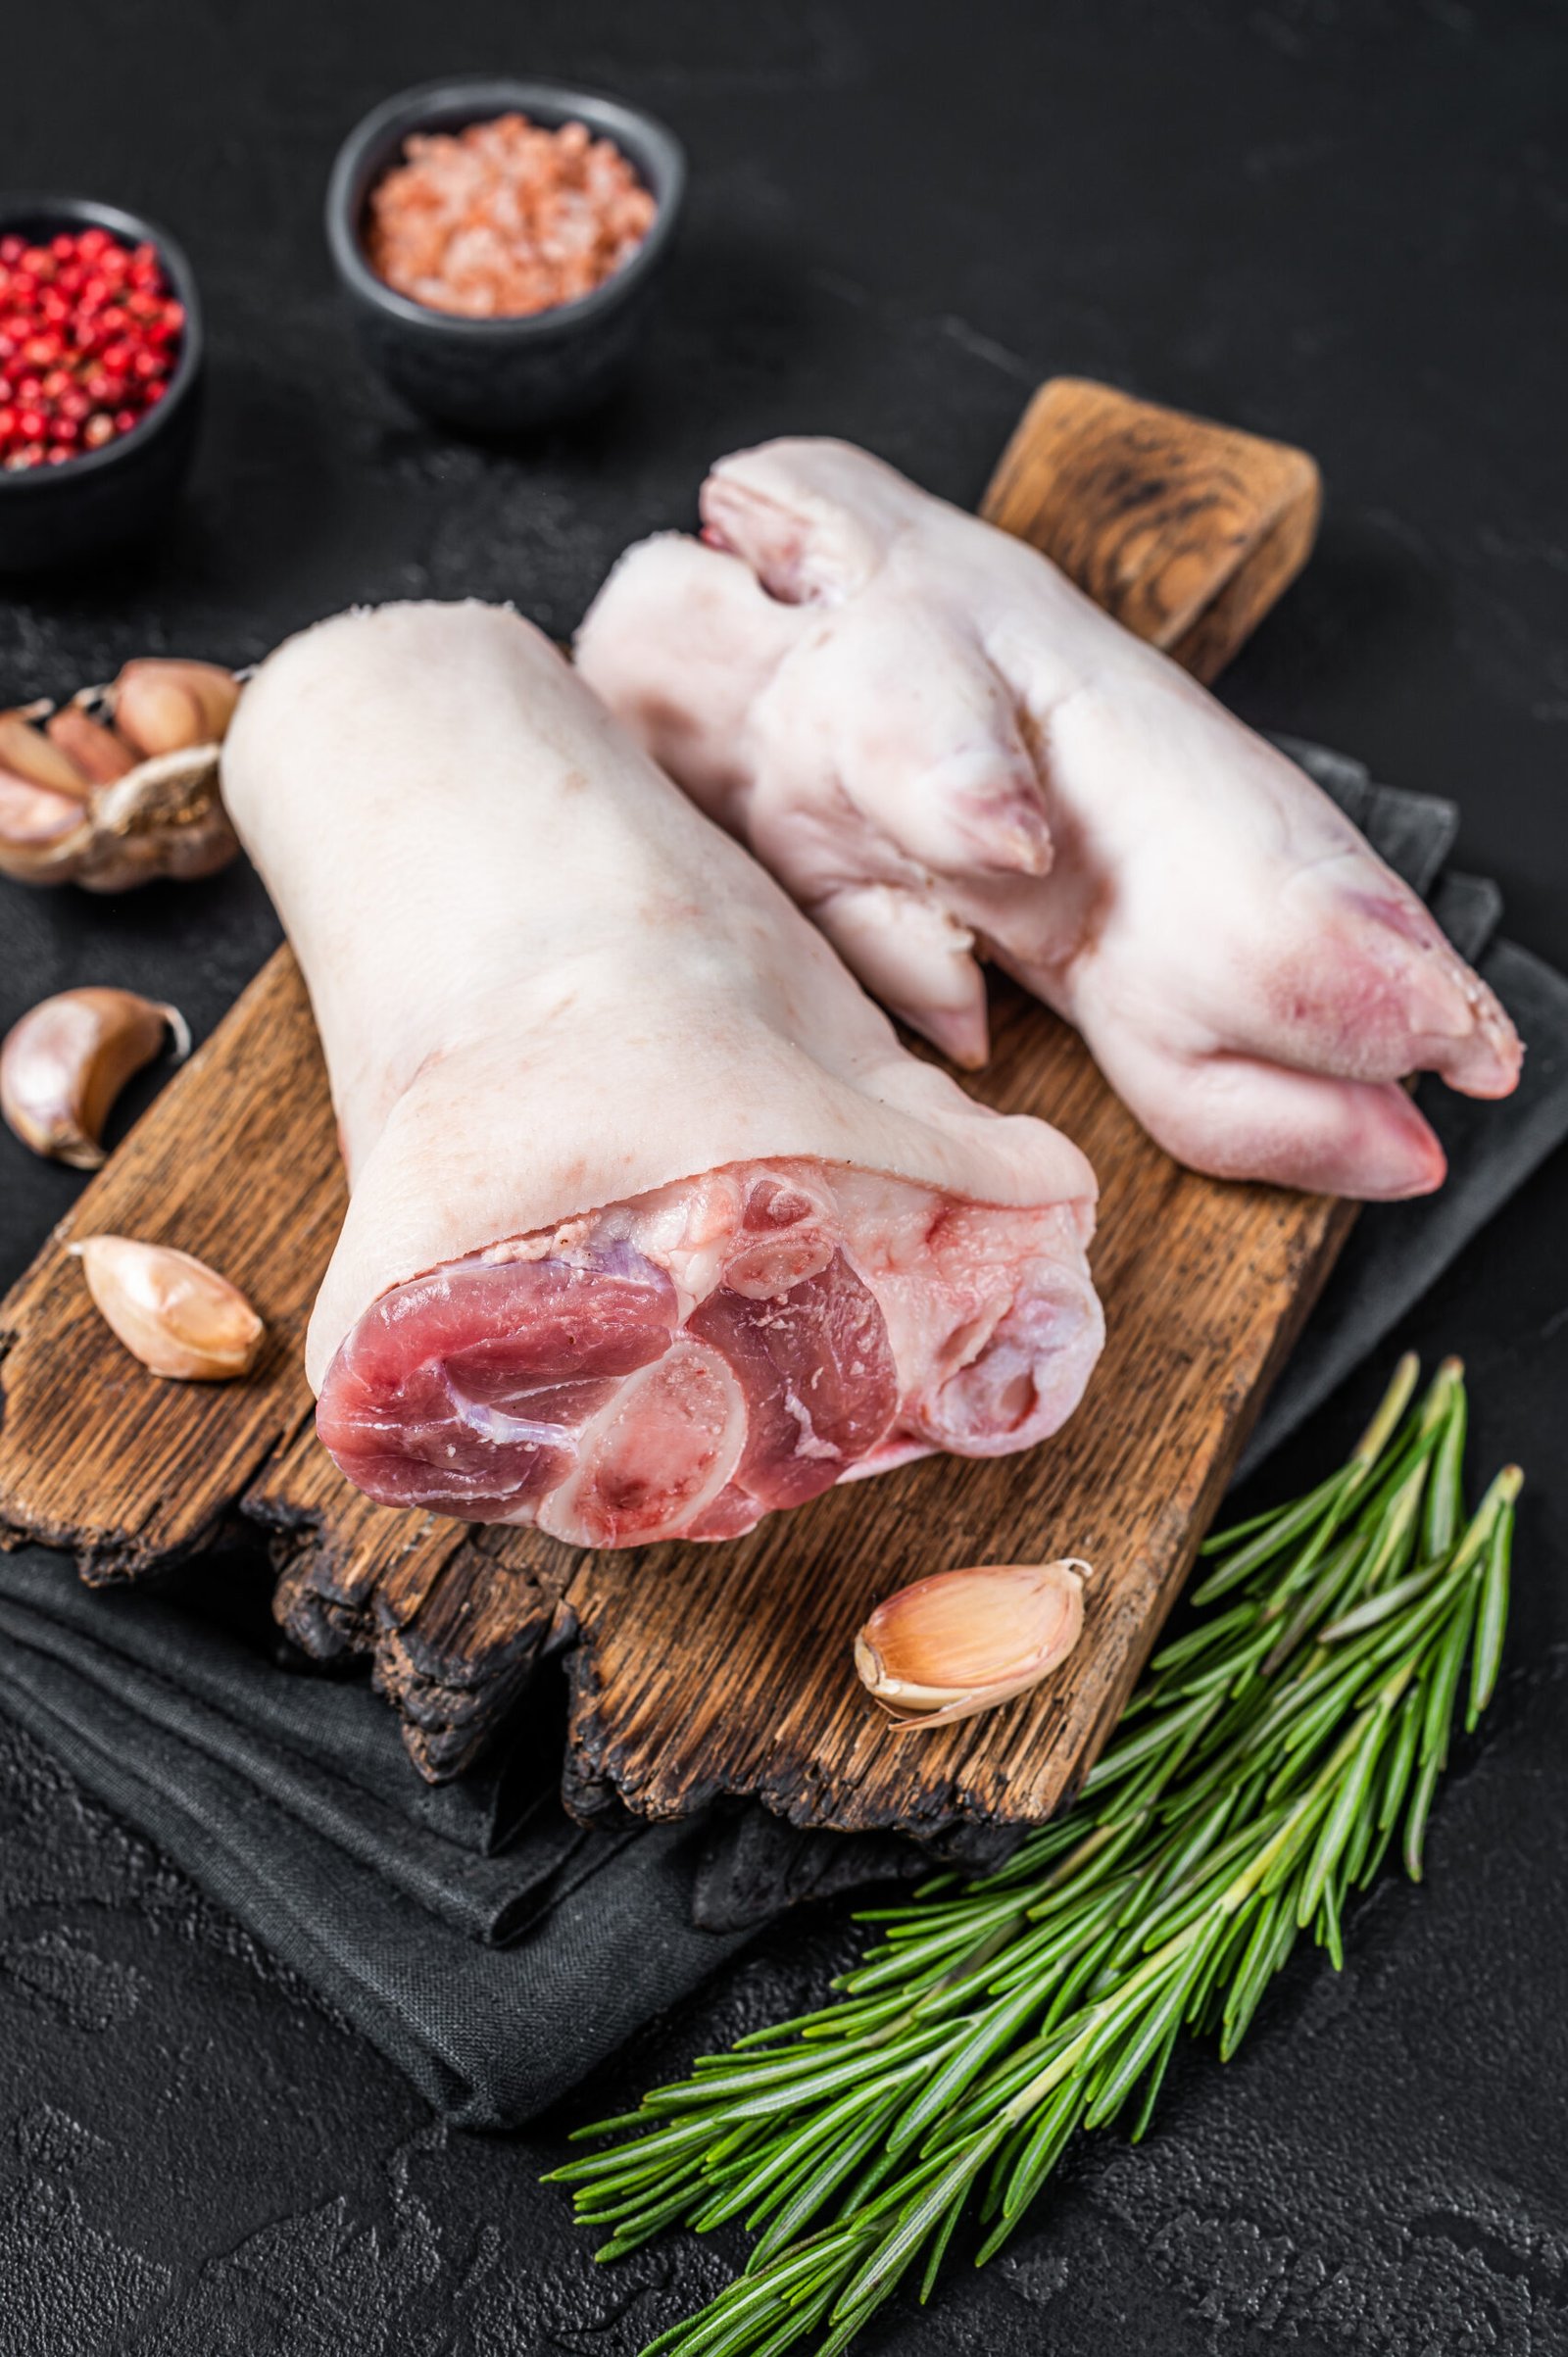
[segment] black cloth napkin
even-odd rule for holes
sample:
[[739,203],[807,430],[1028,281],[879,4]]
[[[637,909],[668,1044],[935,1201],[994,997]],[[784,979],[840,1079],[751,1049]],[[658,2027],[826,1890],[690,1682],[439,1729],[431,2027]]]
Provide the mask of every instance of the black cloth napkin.
[[1417,1101],[1448,1154],[1449,1176],[1442,1191],[1424,1200],[1364,1207],[1250,1439],[1237,1474],[1243,1480],[1369,1354],[1509,1197],[1568,1134],[1568,980],[1531,953],[1497,936],[1503,901],[1496,883],[1450,870],[1446,864],[1458,830],[1458,808],[1447,800],[1375,784],[1363,765],[1325,750],[1284,737],[1278,741],[1340,804],[1386,860],[1427,900],[1450,940],[1506,1006],[1527,1048],[1522,1079],[1512,1098],[1490,1104],[1462,1097],[1428,1079],[1417,1087]]
[[[552,2104],[646,2019],[685,1994],[786,1904],[918,1868],[920,1854],[899,1841],[800,1833],[753,1806],[686,1826],[583,1830],[558,1804],[560,1697],[529,1697],[509,1758],[447,1787],[426,1788],[407,1761],[393,1712],[365,1683],[283,1669],[255,1558],[236,1548],[186,1566],[161,1593],[85,1591],[62,1557],[32,1547],[0,1559],[0,1704],[370,2038],[441,2113],[469,2126],[514,2125]],[[1491,884],[1445,871],[1456,825],[1452,805],[1376,785],[1357,763],[1295,743],[1289,746],[1417,889],[1509,1007],[1529,1048],[1521,1089],[1501,1105],[1476,1105],[1435,1088],[1421,1098],[1450,1155],[1449,1183],[1435,1199],[1364,1212],[1260,1424],[1246,1463],[1254,1464],[1376,1345],[1519,1182],[1568,1134],[1568,981],[1495,935],[1500,899]]]

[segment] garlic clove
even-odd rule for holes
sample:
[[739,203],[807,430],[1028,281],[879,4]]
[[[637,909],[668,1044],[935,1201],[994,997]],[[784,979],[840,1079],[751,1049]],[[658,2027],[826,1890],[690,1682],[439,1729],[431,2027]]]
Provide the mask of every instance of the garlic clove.
[[18,782],[41,788],[79,802],[85,802],[90,782],[64,748],[53,741],[23,710],[0,711],[0,773]]
[[40,708],[0,712],[0,871],[24,881],[55,859],[70,856],[69,847],[88,829],[86,805],[91,786],[66,752],[31,722]]
[[154,1057],[170,1035],[178,1060],[189,1054],[190,1036],[183,1017],[172,1007],[117,988],[89,987],[63,992],[40,1003],[20,1018],[0,1046],[0,1111],[15,1134],[35,1153],[81,1169],[97,1169],[106,1159],[100,1137],[110,1109],[127,1080]]
[[136,764],[137,755],[114,730],[92,717],[77,700],[54,712],[45,724],[48,739],[71,759],[92,784],[104,785],[125,776]]
[[244,1375],[254,1365],[265,1337],[265,1324],[238,1289],[203,1262],[175,1249],[113,1235],[99,1235],[67,1247],[80,1260],[93,1301],[122,1344],[155,1375],[177,1380],[225,1381]]
[[85,839],[91,828],[84,804],[72,796],[38,785],[0,767],[0,871],[22,881],[30,881],[38,866],[66,855],[64,848],[74,835]]
[[220,742],[226,732],[240,690],[232,674],[220,665],[186,660],[147,658],[126,663],[109,694],[118,729],[143,755],[159,755]]
[[1083,1579],[1090,1567],[1075,1558],[1038,1564],[983,1565],[934,1574],[893,1595],[876,1607],[855,1640],[856,1670],[872,1695],[900,1728],[933,1728],[977,1714],[1027,1692],[1072,1651],[1083,1626]]

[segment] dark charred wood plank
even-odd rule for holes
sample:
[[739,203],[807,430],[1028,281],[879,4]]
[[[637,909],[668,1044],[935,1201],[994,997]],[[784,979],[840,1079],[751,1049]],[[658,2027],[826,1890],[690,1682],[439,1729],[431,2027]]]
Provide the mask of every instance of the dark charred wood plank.
[[447,1561],[416,1609],[399,1616],[397,1598],[385,1593],[378,1600],[381,1625],[375,1644],[375,1681],[404,1716],[405,1740],[416,1766],[433,1781],[459,1773],[480,1756],[496,1729],[529,1685],[541,1654],[561,1624],[561,1607],[577,1551],[530,1536],[523,1547],[512,1533],[480,1531]]
[[464,1545],[468,1526],[431,1515],[379,1507],[346,1482],[318,1443],[309,1419],[293,1440],[244,1490],[243,1510],[269,1531],[280,1577],[273,1609],[288,1635],[315,1657],[326,1659],[346,1648],[371,1649],[384,1620],[383,1596],[397,1596],[402,1619],[415,1613],[444,1565]]

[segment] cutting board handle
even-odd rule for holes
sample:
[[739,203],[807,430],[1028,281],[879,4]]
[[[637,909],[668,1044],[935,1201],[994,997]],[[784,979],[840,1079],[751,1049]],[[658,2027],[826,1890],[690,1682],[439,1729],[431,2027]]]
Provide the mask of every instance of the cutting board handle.
[[1300,570],[1312,549],[1321,506],[1320,470],[1304,451],[1137,399],[1090,380],[1063,377],[1049,380],[1031,401],[992,479],[981,511],[987,519],[1048,554],[1087,594],[1137,635],[1164,650],[1201,681],[1213,680]]

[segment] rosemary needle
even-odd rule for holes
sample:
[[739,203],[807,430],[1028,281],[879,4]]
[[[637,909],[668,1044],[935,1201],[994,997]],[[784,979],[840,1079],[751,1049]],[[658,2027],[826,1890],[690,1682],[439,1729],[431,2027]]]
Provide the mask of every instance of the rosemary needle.
[[620,2257],[676,2221],[705,2230],[739,2216],[760,2236],[746,2272],[707,2307],[652,2342],[646,2357],[775,2357],[809,2340],[820,2357],[838,2357],[917,2263],[927,2298],[966,2204],[979,2208],[982,2263],[1007,2240],[1076,2132],[1120,2121],[1141,2137],[1180,2034],[1213,2033],[1231,2056],[1302,1932],[1341,1965],[1344,1907],[1397,1841],[1408,1875],[1420,1879],[1428,1816],[1457,1717],[1473,1729],[1496,1688],[1520,1471],[1506,1467],[1467,1518],[1461,1489],[1468,1407],[1458,1361],[1446,1361],[1418,1402],[1415,1360],[1407,1356],[1348,1463],[1304,1497],[1208,1539],[1193,1625],[1157,1653],[1070,1816],[1029,1835],[1005,1866],[982,1879],[940,1873],[903,1904],[870,1911],[881,1940],[839,1984],[836,2003],[747,2038],[586,2136],[617,2139],[560,2168],[584,2221],[610,2232],[599,2258]]

